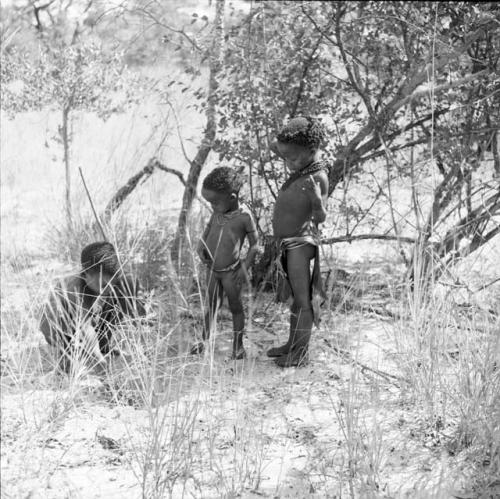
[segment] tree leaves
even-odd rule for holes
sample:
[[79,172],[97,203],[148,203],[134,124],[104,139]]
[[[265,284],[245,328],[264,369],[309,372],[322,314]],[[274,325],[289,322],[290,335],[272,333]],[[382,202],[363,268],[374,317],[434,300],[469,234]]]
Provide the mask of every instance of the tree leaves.
[[[133,100],[137,78],[127,72],[119,54],[107,57],[95,44],[79,44],[56,48],[41,44],[37,59],[32,61],[22,53],[14,50],[2,55],[2,64],[1,82],[2,86],[1,107],[10,114],[31,110],[37,110],[47,107],[58,109],[68,107],[72,110],[84,110],[97,113],[102,119],[107,119],[111,114],[119,111]],[[23,92],[18,92],[20,86]]]

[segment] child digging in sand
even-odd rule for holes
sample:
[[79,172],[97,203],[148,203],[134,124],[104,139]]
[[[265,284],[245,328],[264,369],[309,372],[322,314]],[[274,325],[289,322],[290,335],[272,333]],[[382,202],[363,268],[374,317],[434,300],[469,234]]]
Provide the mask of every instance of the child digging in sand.
[[[308,349],[313,323],[319,324],[318,307],[313,306],[313,297],[318,295],[324,299],[324,292],[322,288],[319,263],[319,234],[318,225],[325,221],[328,190],[328,179],[326,165],[318,160],[320,146],[325,141],[325,131],[317,120],[306,117],[298,117],[290,120],[277,136],[277,141],[270,148],[283,159],[291,174],[280,189],[274,208],[273,221],[273,231],[279,247],[278,263],[281,267],[293,298],[291,309],[289,337],[286,344],[271,349],[266,353],[270,357],[275,357],[278,366],[285,367],[305,365],[309,360]],[[314,264],[312,274],[310,268],[311,260]]]
[[104,356],[111,353],[111,340],[113,328],[127,316],[134,317],[145,315],[145,310],[141,301],[138,297],[139,288],[137,282],[122,272],[114,246],[107,242],[95,242],[84,247],[81,253],[82,272],[59,279],[52,290],[42,313],[40,329],[49,344],[57,351],[58,370],[69,374],[73,363],[79,356],[84,355],[84,360],[89,360],[92,356],[99,367],[104,367]]
[[[258,238],[255,224],[250,213],[241,209],[239,205],[239,192],[243,183],[242,176],[234,169],[220,166],[207,175],[202,184],[202,196],[212,205],[213,213],[198,245],[198,254],[201,260],[207,267],[208,303],[203,332],[203,341],[208,340],[224,295],[226,294],[233,321],[233,336],[232,359],[244,359],[246,355],[243,345],[243,333],[245,320],[241,296],[242,286],[247,280],[247,270],[251,265],[258,249]],[[241,247],[246,237],[248,239],[249,247],[245,260],[241,259]],[[191,353],[195,354],[204,352],[204,342],[192,346]]]

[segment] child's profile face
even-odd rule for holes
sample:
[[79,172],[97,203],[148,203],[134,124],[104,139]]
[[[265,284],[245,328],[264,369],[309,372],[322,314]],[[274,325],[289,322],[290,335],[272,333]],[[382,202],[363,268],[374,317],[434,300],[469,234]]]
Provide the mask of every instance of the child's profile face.
[[312,150],[308,147],[290,143],[283,143],[278,141],[276,144],[276,148],[279,154],[285,161],[288,168],[293,171],[299,171],[313,161],[316,153],[316,151]]
[[88,287],[96,294],[101,294],[112,279],[113,277],[103,272],[97,271],[91,271],[93,270],[84,272],[84,278]]
[[201,193],[204,198],[209,202],[214,212],[219,213],[225,213],[234,210],[236,206],[237,202],[237,196],[233,193],[219,192],[208,189],[202,189]]

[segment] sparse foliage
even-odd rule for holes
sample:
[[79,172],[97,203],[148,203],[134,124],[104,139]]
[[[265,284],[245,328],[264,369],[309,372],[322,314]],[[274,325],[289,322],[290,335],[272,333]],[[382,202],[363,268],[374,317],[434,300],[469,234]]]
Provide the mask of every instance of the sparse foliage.
[[71,165],[72,117],[75,112],[83,111],[96,113],[101,119],[106,120],[114,113],[123,111],[125,107],[137,99],[137,78],[128,73],[119,54],[107,57],[97,45],[90,43],[80,43],[58,46],[41,44],[37,59],[33,61],[25,54],[16,50],[8,51],[2,54],[1,67],[1,107],[11,116],[21,112],[46,109],[52,109],[61,115],[57,134],[53,139],[62,145],[66,179],[65,204],[67,225],[70,232],[72,225],[71,192]]
[[[330,180],[331,193],[339,184],[371,183],[374,202],[378,199],[391,203],[391,225],[396,238],[404,228],[417,235],[416,252],[426,254],[438,268],[437,275],[457,255],[462,256],[476,249],[499,232],[499,226],[492,220],[500,208],[498,193],[498,131],[500,124],[498,61],[500,12],[496,4],[433,2],[404,3],[394,2],[262,2],[254,7],[244,22],[234,28],[228,44],[223,83],[219,90],[219,130],[217,146],[221,159],[245,166],[254,182],[252,205],[257,219],[264,223],[267,202],[275,193],[284,173],[269,153],[269,143],[284,118],[299,114],[321,115],[329,127],[331,140],[325,154],[331,163]],[[394,216],[390,183],[399,179],[417,186],[430,177],[434,178],[434,185],[415,189],[410,213]],[[373,205],[363,209],[352,199],[350,204],[340,203],[344,210],[346,235],[350,236],[349,222],[352,215],[364,217]],[[435,190],[433,206],[429,211],[420,201],[428,188]],[[388,172],[378,185],[373,174],[366,182],[366,173],[375,169]],[[428,275],[433,264],[423,270]],[[457,252],[457,244],[464,248]]]

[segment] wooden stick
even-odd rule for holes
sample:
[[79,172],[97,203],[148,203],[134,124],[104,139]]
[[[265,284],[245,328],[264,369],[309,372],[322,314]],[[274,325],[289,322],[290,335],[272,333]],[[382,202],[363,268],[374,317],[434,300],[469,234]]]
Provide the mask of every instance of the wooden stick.
[[79,167],[79,170],[82,181],[89,201],[95,218],[100,231],[104,241],[108,241],[108,238],[107,238],[104,230],[100,220],[97,213],[93,202],[88,188],[81,167]]

